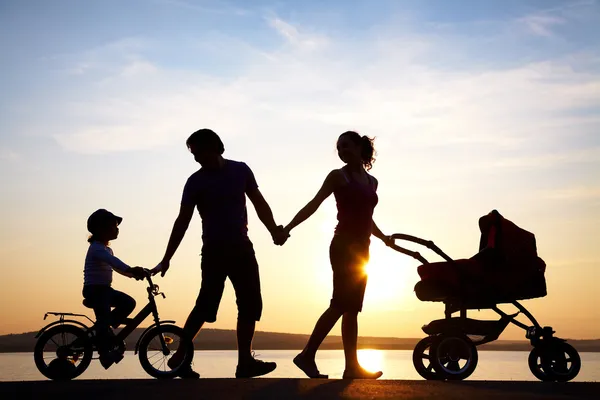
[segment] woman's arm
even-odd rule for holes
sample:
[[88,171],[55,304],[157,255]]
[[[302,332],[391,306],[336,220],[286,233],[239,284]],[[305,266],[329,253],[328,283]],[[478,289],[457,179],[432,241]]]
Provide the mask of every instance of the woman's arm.
[[335,189],[339,174],[339,170],[334,170],[329,173],[321,187],[313,199],[306,204],[296,215],[289,224],[285,227],[285,231],[288,233],[294,228],[306,220],[315,212],[325,199],[331,195]]
[[386,235],[381,231],[373,220],[372,223],[372,234],[376,237],[383,241],[386,245],[389,245],[392,241],[391,242],[391,237]]
[[[372,220],[372,234],[376,237],[383,241],[386,245],[387,246],[389,246],[393,241],[390,236],[385,235],[379,228],[376,224],[374,220]],[[375,189],[376,191],[378,187],[378,182],[376,178],[373,177]]]

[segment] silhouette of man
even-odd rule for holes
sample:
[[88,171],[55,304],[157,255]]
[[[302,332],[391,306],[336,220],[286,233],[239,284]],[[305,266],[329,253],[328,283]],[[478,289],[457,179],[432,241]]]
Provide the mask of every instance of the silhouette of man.
[[[169,270],[170,261],[184,236],[194,212],[194,207],[198,209],[202,222],[202,245],[201,261],[202,279],[200,291],[195,305],[183,326],[188,339],[193,340],[206,322],[215,322],[226,278],[230,279],[235,291],[238,313],[237,328],[238,360],[236,378],[246,378],[268,374],[276,368],[276,363],[262,361],[253,357],[251,347],[256,321],[260,320],[262,309],[259,269],[252,243],[248,237],[246,195],[252,202],[259,218],[271,234],[275,244],[283,244],[287,238],[282,226],[277,226],[270,208],[260,191],[252,171],[245,163],[223,158],[224,146],[218,135],[210,129],[199,129],[187,139],[186,144],[201,168],[189,177],[184,187],[178,216],[175,221],[161,265],[161,277]],[[185,354],[182,345],[169,361],[169,365],[178,366]],[[190,367],[178,374],[183,378],[199,378],[199,374]]]

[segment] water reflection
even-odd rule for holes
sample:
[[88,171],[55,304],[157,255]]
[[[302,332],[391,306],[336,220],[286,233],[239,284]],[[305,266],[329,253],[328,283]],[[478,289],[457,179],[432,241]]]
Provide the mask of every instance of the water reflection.
[[[527,360],[529,352],[509,351],[480,351],[478,367],[468,381],[485,380],[503,381],[505,380],[538,381],[529,370]],[[370,371],[383,371],[383,379],[422,380],[414,368],[412,362],[412,350],[383,350],[365,349],[358,352],[359,362]],[[237,351],[197,351],[194,358],[194,369],[198,371],[203,378],[234,378],[237,361]],[[0,381],[18,381],[47,380],[36,370],[32,353],[0,353]],[[91,365],[79,379],[152,379],[142,368],[136,355],[127,351],[125,358],[118,364],[105,371],[97,360],[92,361]],[[257,358],[277,362],[277,369],[265,378],[306,378],[304,374],[293,364],[292,360],[299,350],[261,350],[257,352]],[[341,379],[344,369],[344,357],[343,350],[322,350],[317,353],[317,363],[321,371],[334,379]],[[574,381],[579,382],[589,381],[600,382],[600,353],[581,353],[582,363],[581,371]]]

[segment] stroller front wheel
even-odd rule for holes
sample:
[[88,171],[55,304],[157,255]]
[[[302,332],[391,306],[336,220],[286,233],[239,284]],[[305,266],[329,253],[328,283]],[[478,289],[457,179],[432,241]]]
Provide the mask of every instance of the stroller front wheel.
[[463,335],[446,335],[442,334],[433,344],[430,353],[433,356],[431,362],[436,373],[440,375],[442,379],[453,380],[463,380],[469,377],[473,373],[477,366],[478,360],[478,353],[476,347],[468,337]]

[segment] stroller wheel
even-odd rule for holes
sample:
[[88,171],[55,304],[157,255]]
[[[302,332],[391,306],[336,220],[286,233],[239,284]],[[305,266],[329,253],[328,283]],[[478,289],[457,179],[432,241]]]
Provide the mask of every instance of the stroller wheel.
[[431,351],[432,345],[436,340],[438,336],[428,336],[418,342],[413,351],[413,365],[421,377],[428,380],[438,380],[443,378],[434,370],[432,359],[432,353]]
[[534,376],[542,381],[551,381],[566,382],[571,380],[577,376],[581,367],[581,360],[577,350],[567,343],[562,341],[552,341],[551,343],[534,347],[530,353],[528,360],[529,367]]
[[436,372],[442,379],[453,380],[463,380],[470,376],[476,368],[478,361],[478,355],[476,347],[468,337],[462,335],[458,336],[454,335],[442,335],[434,342],[431,350],[433,367]]

